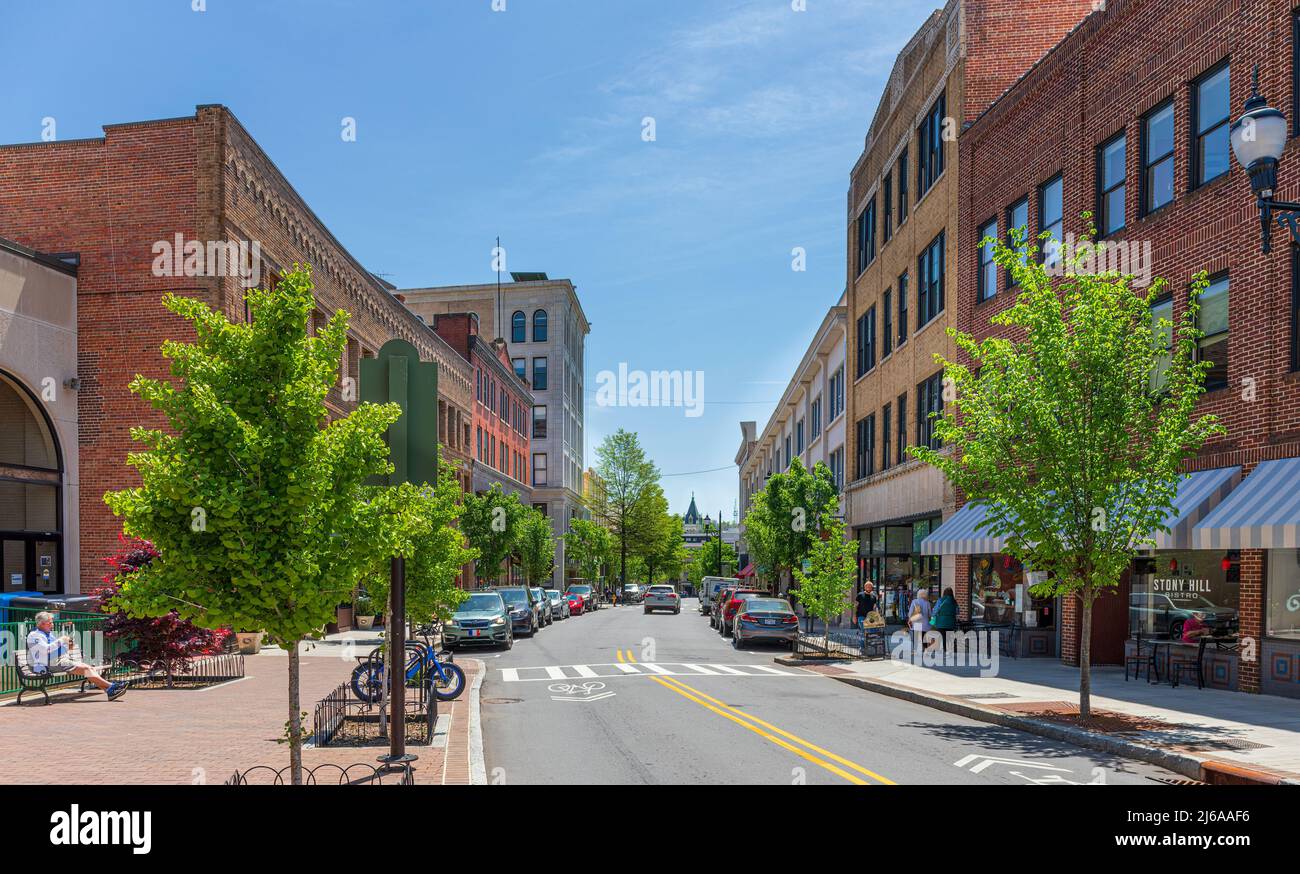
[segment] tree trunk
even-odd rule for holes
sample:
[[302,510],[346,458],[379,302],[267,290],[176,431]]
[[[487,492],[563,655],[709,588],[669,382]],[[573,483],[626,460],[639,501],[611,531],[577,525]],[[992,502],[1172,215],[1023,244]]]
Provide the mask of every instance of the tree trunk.
[[1090,656],[1093,600],[1090,586],[1085,586],[1081,594],[1082,606],[1082,620],[1080,650],[1080,720],[1084,723],[1090,722]]
[[300,665],[299,640],[288,641],[289,707],[289,734],[291,779],[292,785],[303,785],[300,697]]

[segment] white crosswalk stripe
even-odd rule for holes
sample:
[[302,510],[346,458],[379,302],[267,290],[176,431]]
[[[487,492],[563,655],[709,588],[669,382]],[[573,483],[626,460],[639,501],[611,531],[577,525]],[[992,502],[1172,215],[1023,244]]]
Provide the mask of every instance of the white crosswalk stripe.
[[675,676],[698,677],[721,676],[755,678],[774,677],[809,677],[817,674],[795,668],[779,668],[766,665],[754,664],[646,663],[617,663],[570,665],[553,665],[500,669],[502,682],[552,681],[570,679],[617,678],[627,676]]

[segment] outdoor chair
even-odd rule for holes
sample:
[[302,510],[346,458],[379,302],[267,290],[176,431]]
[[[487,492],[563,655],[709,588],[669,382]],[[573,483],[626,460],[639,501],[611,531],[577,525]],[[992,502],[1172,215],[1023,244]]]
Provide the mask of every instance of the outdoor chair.
[[1204,655],[1208,641],[1204,636],[1198,640],[1196,651],[1195,661],[1181,661],[1171,665],[1171,685],[1176,688],[1183,678],[1184,672],[1195,676],[1198,689],[1202,689],[1204,685],[1203,662]]
[[1132,669],[1134,679],[1141,679],[1142,668],[1146,667],[1148,683],[1150,682],[1155,659],[1155,648],[1144,654],[1142,634],[1140,631],[1136,633],[1134,654],[1125,656],[1124,662],[1125,670],[1125,680],[1128,681],[1130,669]]
[[[44,704],[48,705],[52,703],[47,690],[48,686],[56,686],[67,682],[71,679],[75,679],[75,675],[64,672],[56,672],[36,673],[29,670],[27,649],[19,646],[15,651],[15,666],[20,688],[16,703],[21,705],[23,695],[29,691],[38,691],[44,696]],[[85,692],[87,681],[83,678],[80,682],[80,691]]]

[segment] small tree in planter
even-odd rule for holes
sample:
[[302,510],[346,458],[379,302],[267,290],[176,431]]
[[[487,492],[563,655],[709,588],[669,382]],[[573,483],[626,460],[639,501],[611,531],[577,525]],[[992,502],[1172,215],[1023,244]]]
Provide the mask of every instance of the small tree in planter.
[[192,657],[220,653],[231,635],[227,629],[206,629],[181,618],[175,610],[159,617],[145,618],[131,618],[126,612],[112,608],[112,599],[117,595],[124,580],[150,564],[159,554],[150,541],[119,534],[120,550],[106,559],[112,570],[102,578],[102,585],[94,591],[102,600],[100,609],[109,615],[103,627],[106,640],[125,643],[133,641],[132,660],[150,665],[151,671],[163,670],[167,686],[172,686],[176,675],[190,673]]
[[801,567],[796,567],[794,573],[798,586],[798,594],[806,613],[822,620],[825,628],[825,653],[830,654],[830,622],[850,605],[849,595],[856,580],[857,541],[844,539],[844,524],[831,516],[826,537],[813,540],[809,556],[809,569],[806,573]]

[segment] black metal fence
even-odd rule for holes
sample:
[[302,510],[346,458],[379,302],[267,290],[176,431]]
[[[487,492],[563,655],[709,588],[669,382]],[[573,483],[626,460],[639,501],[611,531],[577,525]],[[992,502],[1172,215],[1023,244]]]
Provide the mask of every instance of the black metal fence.
[[[414,785],[413,771],[409,763],[392,766],[376,766],[365,763],[360,763],[344,766],[325,762],[310,768],[303,767],[303,785]],[[237,771],[223,784],[240,786],[257,785],[292,785],[291,767],[254,766],[242,772]]]
[[190,688],[208,686],[245,678],[244,656],[237,652],[224,652],[218,654],[191,659],[176,660],[169,663],[159,661],[143,662],[125,656],[117,658],[112,673],[112,679],[126,682],[133,689]]
[[[334,746],[375,746],[388,744],[388,735],[380,728],[387,723],[381,720],[380,705],[357,700],[349,682],[341,684],[318,702],[314,710],[312,732],[314,744],[319,747]],[[409,689],[405,717],[405,739],[408,744],[426,745],[432,742],[437,716],[436,700],[429,693],[426,683]]]
[[847,629],[830,628],[813,632],[801,631],[794,647],[794,655],[805,658],[852,659],[883,658],[888,654],[886,629],[882,627],[865,631],[853,628]]

